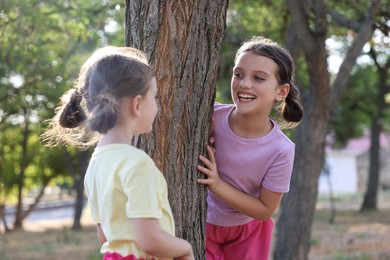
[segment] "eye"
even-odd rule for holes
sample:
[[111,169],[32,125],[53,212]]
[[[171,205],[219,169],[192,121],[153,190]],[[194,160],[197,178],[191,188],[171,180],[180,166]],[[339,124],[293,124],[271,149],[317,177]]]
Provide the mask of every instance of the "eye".
[[238,78],[242,78],[242,74],[237,72],[235,72],[233,73],[234,77]]
[[262,77],[258,76],[254,76],[254,79],[257,81],[263,81],[266,80]]

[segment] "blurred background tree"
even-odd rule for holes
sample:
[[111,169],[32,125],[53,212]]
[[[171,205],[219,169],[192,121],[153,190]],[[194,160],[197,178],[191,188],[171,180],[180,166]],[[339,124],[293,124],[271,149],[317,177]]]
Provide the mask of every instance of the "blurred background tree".
[[[124,16],[120,1],[60,1],[18,0],[12,1],[0,0],[0,97],[2,101],[0,105],[0,173],[1,184],[0,189],[0,203],[16,203],[15,220],[12,228],[21,228],[24,219],[39,201],[50,181],[58,176],[72,176],[71,183],[75,180],[82,181],[83,177],[80,171],[70,171],[70,167],[78,156],[79,152],[63,149],[56,150],[45,148],[39,139],[45,120],[53,116],[55,108],[63,92],[71,87],[77,77],[81,62],[96,48],[108,44],[123,45],[123,26]],[[23,201],[25,194],[33,189],[38,190],[36,197],[29,202],[26,208]],[[82,185],[77,185],[79,194],[83,194]],[[75,228],[79,227],[79,220],[75,218]]]

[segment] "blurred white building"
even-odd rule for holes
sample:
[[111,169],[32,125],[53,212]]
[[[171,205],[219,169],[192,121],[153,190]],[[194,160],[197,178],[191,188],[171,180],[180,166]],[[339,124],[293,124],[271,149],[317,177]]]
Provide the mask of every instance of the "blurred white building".
[[[321,174],[319,181],[319,194],[329,193],[329,191],[336,193],[348,193],[365,192],[366,188],[369,168],[369,160],[370,138],[369,134],[366,134],[360,138],[350,140],[344,149],[333,150],[329,148],[326,149],[326,156],[327,170],[325,169]],[[381,159],[380,188],[386,189],[390,189],[390,136],[388,135],[382,134],[380,138],[381,151],[380,152]]]

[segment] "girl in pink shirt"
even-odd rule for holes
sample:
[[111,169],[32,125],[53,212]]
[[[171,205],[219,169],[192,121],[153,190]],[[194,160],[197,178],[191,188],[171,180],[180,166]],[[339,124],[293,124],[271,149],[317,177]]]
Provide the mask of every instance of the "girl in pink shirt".
[[237,52],[231,83],[231,93],[234,104],[223,104],[215,103],[213,115],[214,126],[211,141],[215,147],[207,146],[208,157],[198,156],[203,165],[197,168],[206,175],[207,179],[199,179],[197,183],[208,185],[209,191],[207,200],[208,204],[206,235],[206,260],[213,260],[231,259],[260,260],[269,258],[273,228],[272,216],[278,207],[284,193],[288,193],[294,158],[295,145],[281,130],[278,124],[275,120],[270,119],[270,115],[274,108],[279,111],[283,120],[281,128],[291,128],[296,126],[303,117],[303,109],[298,90],[294,83],[294,72],[295,68],[292,57],[286,50],[270,40],[258,36],[245,42]]

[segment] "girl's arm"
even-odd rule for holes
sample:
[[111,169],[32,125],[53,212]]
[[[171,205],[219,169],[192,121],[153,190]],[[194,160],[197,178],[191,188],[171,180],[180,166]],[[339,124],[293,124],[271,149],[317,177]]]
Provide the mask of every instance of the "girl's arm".
[[134,227],[136,241],[137,243],[143,251],[150,255],[163,258],[174,258],[182,260],[194,260],[194,257],[191,245],[187,241],[171,235],[161,229],[157,219],[149,218],[139,218],[135,219],[132,219]]
[[257,198],[239,190],[219,178],[213,147],[207,146],[207,151],[209,156],[209,160],[200,154],[199,159],[205,166],[205,167],[198,165],[197,169],[207,175],[207,179],[198,179],[197,183],[208,185],[209,189],[213,192],[230,207],[248,216],[256,219],[265,220],[269,219],[274,213],[278,207],[283,196],[283,193],[273,192],[261,187],[259,197]]
[[99,222],[97,225],[97,233],[98,239],[101,245],[105,243],[107,240],[103,231],[101,227],[101,225]]

